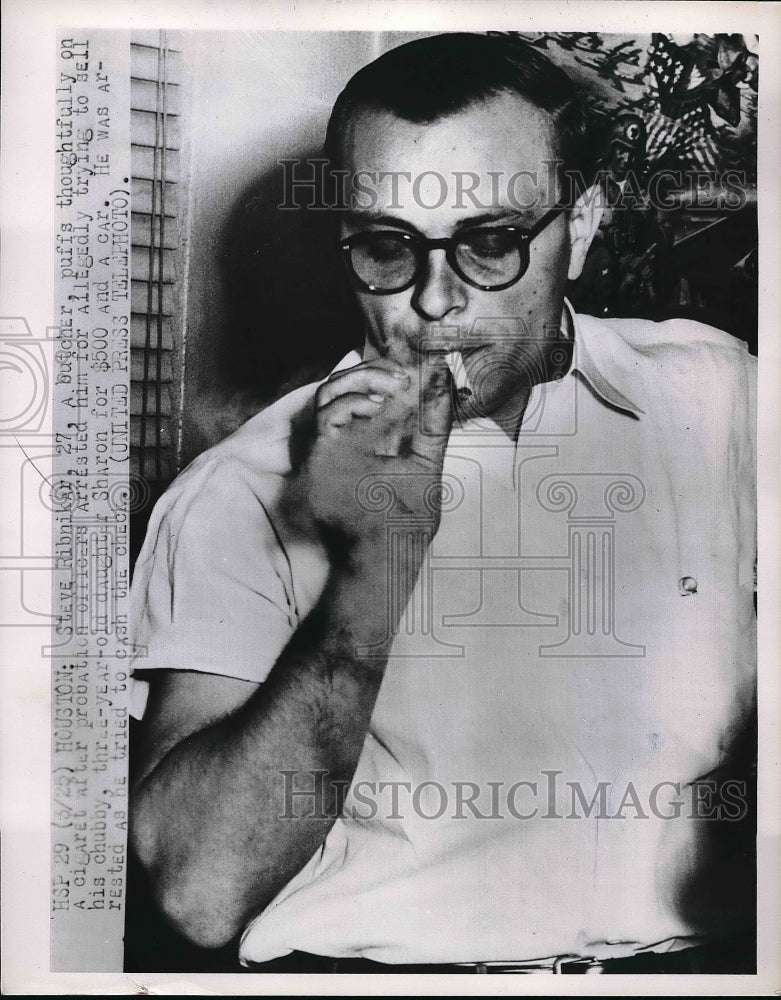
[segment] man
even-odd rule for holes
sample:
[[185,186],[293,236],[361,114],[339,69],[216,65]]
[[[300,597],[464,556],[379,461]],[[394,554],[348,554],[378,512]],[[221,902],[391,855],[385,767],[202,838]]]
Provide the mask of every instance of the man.
[[646,188],[648,168],[645,161],[646,145],[646,127],[640,115],[625,111],[617,116],[611,129],[603,181],[607,204],[601,222],[601,230],[614,261],[616,288],[609,314],[622,316],[649,315],[655,302],[654,276],[657,252],[661,254],[661,234],[655,223],[653,208],[650,204]]
[[745,788],[725,780],[732,745],[751,717],[753,701],[753,472],[750,357],[731,337],[695,324],[605,323],[573,314],[564,301],[565,285],[581,268],[600,215],[592,192],[580,185],[583,120],[570,80],[535,50],[507,39],[458,34],[415,41],[386,54],[351,80],[333,110],[326,147],[345,196],[338,239],[366,326],[363,355],[349,356],[322,385],[303,387],[274,404],[187,468],[155,510],[136,570],[137,678],[149,684],[134,792],[133,842],[171,922],[195,942],[217,948],[242,931],[241,960],[260,969],[290,952],[327,957],[335,969],[658,971],[681,968],[667,953],[649,970],[639,952],[703,954],[692,947],[743,931],[751,892],[750,864],[709,836],[721,820],[744,813]]
[[605,154],[597,173],[604,206],[598,230],[593,240],[580,277],[569,294],[577,310],[600,316],[650,316],[656,303],[655,268],[665,249],[662,232],[656,221],[647,193],[646,130],[644,121],[638,114],[624,111],[617,114],[610,127]]

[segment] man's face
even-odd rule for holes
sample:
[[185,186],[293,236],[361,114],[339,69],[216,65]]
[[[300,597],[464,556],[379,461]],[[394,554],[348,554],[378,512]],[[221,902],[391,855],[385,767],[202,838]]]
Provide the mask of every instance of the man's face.
[[[387,113],[367,109],[356,114],[345,136],[344,167],[356,177],[358,171],[388,172],[383,182],[371,185],[375,204],[368,211],[353,200],[353,210],[344,214],[342,237],[373,230],[396,230],[430,238],[449,237],[468,226],[516,225],[529,229],[554,205],[556,190],[550,163],[555,157],[549,116],[514,94],[503,94],[428,125],[412,123]],[[501,291],[485,291],[469,285],[450,268],[443,249],[430,250],[427,263],[414,286],[402,292],[379,296],[359,289],[356,294],[367,325],[365,357],[390,356],[405,364],[414,363],[435,326],[453,328],[438,340],[444,350],[461,350],[473,390],[472,411],[511,423],[514,411],[524,404],[531,385],[543,379],[544,359],[558,340],[571,243],[567,212],[562,212],[531,242],[529,268],[516,284]],[[474,198],[464,191],[473,185]]]
[[628,172],[632,155],[631,151],[625,146],[615,143],[612,149],[611,163],[610,168],[612,173],[621,181]]

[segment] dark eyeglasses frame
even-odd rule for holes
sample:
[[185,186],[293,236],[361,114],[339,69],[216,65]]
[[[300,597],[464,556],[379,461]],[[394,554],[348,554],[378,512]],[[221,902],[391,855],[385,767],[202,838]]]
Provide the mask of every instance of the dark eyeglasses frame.
[[[537,221],[531,230],[512,225],[492,227],[476,226],[471,229],[466,229],[449,238],[431,239],[396,230],[379,230],[358,233],[339,241],[339,247],[345,256],[352,278],[359,287],[370,294],[379,295],[398,294],[412,287],[419,279],[423,264],[423,258],[433,249],[445,249],[447,262],[459,278],[471,286],[483,291],[501,291],[517,283],[528,270],[530,259],[529,244],[566,208],[564,204],[559,203]],[[520,256],[520,266],[518,275],[510,281],[497,285],[483,285],[470,278],[461,270],[456,258],[456,248],[469,233],[489,228],[496,231],[515,235]],[[417,264],[410,280],[400,287],[391,289],[377,289],[363,281],[353,268],[350,251],[353,247],[370,242],[373,238],[390,235],[412,244],[416,254]]]

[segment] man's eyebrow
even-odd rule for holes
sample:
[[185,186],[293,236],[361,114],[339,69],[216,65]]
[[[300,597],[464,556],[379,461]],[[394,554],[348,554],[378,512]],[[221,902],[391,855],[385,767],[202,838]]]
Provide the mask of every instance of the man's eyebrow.
[[522,222],[532,224],[534,219],[532,210],[518,208],[504,208],[463,219],[456,224],[455,231],[479,226],[489,223],[503,222],[507,224]]
[[[532,211],[519,208],[502,208],[492,212],[483,213],[458,220],[454,227],[454,232],[481,226],[487,223],[505,222],[505,224],[524,223],[531,225],[535,220]],[[364,210],[346,210],[343,217],[347,223],[358,226],[365,225],[385,225],[399,228],[419,236],[423,235],[415,226],[403,219],[369,209]]]
[[386,225],[406,230],[417,235],[421,235],[417,228],[404,220],[391,215],[387,215],[377,211],[369,209],[363,210],[347,210],[342,214],[345,221],[351,224],[359,226],[364,225]]

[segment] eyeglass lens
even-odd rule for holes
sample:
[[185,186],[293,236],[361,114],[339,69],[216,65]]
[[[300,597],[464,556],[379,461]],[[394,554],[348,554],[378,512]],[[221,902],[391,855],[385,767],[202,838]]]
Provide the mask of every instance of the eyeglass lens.
[[[483,286],[498,286],[514,281],[522,273],[525,257],[513,233],[498,228],[473,231],[457,241],[448,256],[451,263],[464,278]],[[399,289],[412,283],[418,272],[424,257],[422,245],[402,234],[386,233],[369,234],[351,247],[351,263],[356,275],[363,283],[376,290]]]

